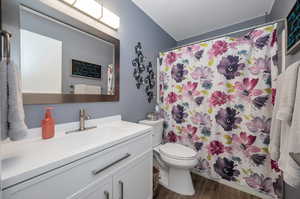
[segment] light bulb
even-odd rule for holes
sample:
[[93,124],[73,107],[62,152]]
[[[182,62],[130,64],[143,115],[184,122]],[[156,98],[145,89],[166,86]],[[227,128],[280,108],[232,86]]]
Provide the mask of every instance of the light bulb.
[[74,7],[97,19],[99,19],[102,15],[102,7],[97,1],[93,0],[77,0],[74,5]]
[[101,19],[99,20],[102,22],[115,29],[118,29],[120,25],[120,18],[115,14],[106,8],[103,7],[103,15]]

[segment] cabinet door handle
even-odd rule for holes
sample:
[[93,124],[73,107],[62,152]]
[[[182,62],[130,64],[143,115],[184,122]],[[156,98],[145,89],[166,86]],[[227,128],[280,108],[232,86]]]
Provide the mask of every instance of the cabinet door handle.
[[120,162],[130,157],[132,155],[130,154],[128,152],[125,156],[117,160],[106,166],[102,168],[96,169],[91,172],[95,175],[96,175],[111,167]]
[[110,195],[108,191],[104,191],[104,196],[105,194],[106,199],[110,199]]
[[121,194],[120,197],[120,199],[124,199],[124,183],[121,181],[119,181]]

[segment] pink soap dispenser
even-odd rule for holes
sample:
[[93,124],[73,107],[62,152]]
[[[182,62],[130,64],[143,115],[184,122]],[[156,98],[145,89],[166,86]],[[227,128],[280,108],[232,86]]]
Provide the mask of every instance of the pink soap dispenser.
[[46,108],[45,114],[45,118],[41,121],[42,131],[42,138],[45,139],[49,139],[53,137],[54,137],[55,133],[55,122],[52,116],[51,110],[54,108],[50,107],[47,107],[49,108]]

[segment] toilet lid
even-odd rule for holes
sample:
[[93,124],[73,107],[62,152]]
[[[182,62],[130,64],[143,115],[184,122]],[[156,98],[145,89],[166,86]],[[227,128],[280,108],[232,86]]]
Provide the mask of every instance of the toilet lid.
[[189,159],[193,159],[195,158],[197,153],[194,150],[183,145],[178,144],[174,143],[167,143],[163,145],[159,148],[159,150],[162,154],[167,156],[171,158],[185,160]]

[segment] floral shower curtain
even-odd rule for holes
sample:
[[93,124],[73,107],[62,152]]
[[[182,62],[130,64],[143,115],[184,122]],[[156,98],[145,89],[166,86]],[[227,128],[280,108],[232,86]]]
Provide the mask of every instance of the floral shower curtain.
[[162,114],[165,120],[165,138],[167,142],[176,142],[190,147],[198,151],[199,164],[195,168],[200,172],[204,172],[208,175],[244,185],[274,197],[279,193],[280,189],[279,177],[280,173],[276,162],[271,161],[268,151],[270,128],[274,97],[274,92],[272,85],[277,76],[277,53],[278,49],[276,35],[276,24],[254,30],[242,37],[236,38],[226,37],[177,49],[160,55],[160,97]]

